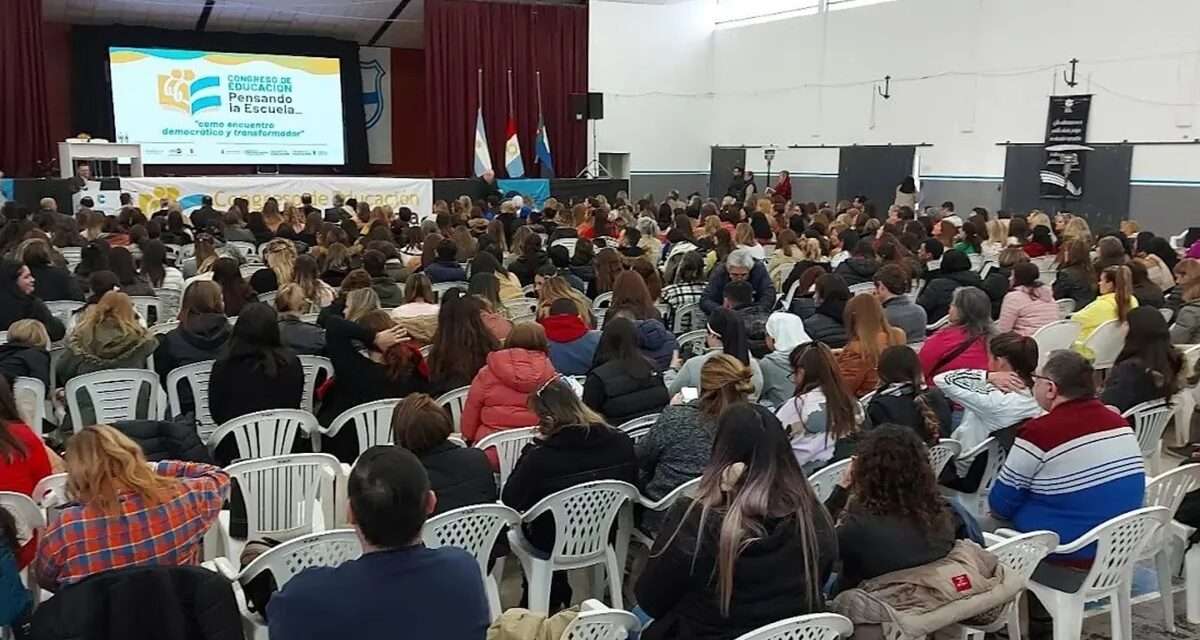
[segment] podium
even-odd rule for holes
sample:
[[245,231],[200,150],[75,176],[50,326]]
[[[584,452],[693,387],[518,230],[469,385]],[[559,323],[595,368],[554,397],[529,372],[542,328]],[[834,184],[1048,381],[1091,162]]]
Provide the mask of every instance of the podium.
[[76,163],[83,160],[107,160],[116,161],[120,158],[130,158],[131,164],[131,177],[144,177],[140,144],[120,143],[111,143],[103,141],[85,141],[77,139],[69,139],[63,142],[58,143],[58,152],[61,177],[65,178],[74,177]]

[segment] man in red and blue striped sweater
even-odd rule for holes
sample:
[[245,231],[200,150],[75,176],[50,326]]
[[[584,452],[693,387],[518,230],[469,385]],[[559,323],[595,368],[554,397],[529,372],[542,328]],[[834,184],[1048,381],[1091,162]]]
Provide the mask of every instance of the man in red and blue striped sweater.
[[[1072,351],[1055,351],[1035,379],[1034,396],[1047,414],[1024,423],[989,497],[992,515],[1010,522],[1019,531],[1048,530],[1058,533],[1063,544],[1069,543],[1101,523],[1142,506],[1145,486],[1144,466],[1136,437],[1124,418],[1097,400],[1092,365],[1082,356]],[[1070,564],[1089,564],[1095,553],[1095,544],[1073,554],[1057,558]]]

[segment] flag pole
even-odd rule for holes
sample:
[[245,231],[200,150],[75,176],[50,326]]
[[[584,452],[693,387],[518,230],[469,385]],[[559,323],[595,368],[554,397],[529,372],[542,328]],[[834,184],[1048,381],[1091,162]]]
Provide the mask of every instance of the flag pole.
[[508,113],[511,119],[514,114],[513,100],[512,77],[512,70],[511,68],[507,70],[508,82],[508,103],[509,109]]
[[536,71],[536,84],[538,105],[539,119],[540,119],[543,112],[542,99],[542,91],[540,79],[541,76],[540,71]]
[[477,82],[478,96],[478,103],[480,109],[482,107],[483,95],[483,70],[481,66],[478,70]]

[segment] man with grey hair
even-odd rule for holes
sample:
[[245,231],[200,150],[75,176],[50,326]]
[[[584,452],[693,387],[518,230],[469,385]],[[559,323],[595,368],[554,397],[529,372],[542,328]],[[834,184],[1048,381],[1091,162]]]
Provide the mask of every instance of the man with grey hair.
[[737,249],[729,254],[724,264],[719,265],[714,270],[700,302],[702,310],[708,315],[723,306],[725,298],[725,286],[732,281],[748,281],[754,290],[754,304],[768,310],[774,305],[776,293],[765,265],[760,261],[756,260],[747,249]]
[[338,224],[348,215],[352,215],[352,212],[348,214],[345,207],[345,196],[339,192],[333,194],[332,199],[332,207],[325,209],[324,214],[324,221]]

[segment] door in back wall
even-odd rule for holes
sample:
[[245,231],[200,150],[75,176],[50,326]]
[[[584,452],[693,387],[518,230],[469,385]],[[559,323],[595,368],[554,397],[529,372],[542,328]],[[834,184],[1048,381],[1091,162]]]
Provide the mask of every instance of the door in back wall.
[[905,177],[912,175],[915,146],[851,146],[841,148],[839,154],[839,172],[837,186],[837,200],[849,200],[859,195],[867,196],[869,202],[874,204],[876,217],[886,218],[887,210],[894,201],[896,189]]
[[1002,208],[1012,212],[1022,213],[1038,208],[1052,215],[1059,211],[1067,211],[1084,216],[1094,234],[1102,230],[1117,230],[1120,222],[1128,218],[1130,199],[1130,184],[1132,145],[1092,145],[1096,151],[1087,152],[1083,196],[1080,200],[1047,199],[1040,197],[1040,174],[1044,161],[1044,152],[1041,145],[1015,145],[1007,147],[1002,199]]
[[[745,167],[746,149],[738,147],[718,147],[714,146],[711,149],[709,191],[709,197],[720,198],[725,194],[730,184],[734,167]],[[757,185],[760,193],[764,187],[761,183]]]

